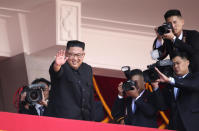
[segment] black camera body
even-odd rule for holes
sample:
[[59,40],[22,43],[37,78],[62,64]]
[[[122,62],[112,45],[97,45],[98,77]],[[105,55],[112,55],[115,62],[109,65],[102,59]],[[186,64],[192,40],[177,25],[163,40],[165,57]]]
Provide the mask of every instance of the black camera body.
[[125,91],[134,90],[133,86],[136,86],[136,83],[135,82],[131,80],[128,80],[124,82],[122,86],[123,91]]
[[29,86],[28,87],[26,90],[26,96],[25,101],[30,104],[34,104],[42,100],[43,99],[42,94],[42,89],[46,88],[45,87],[45,85],[43,84],[33,84]]
[[159,77],[159,76],[156,70],[155,71],[155,67],[159,69],[158,70],[168,77],[174,76],[173,75],[173,70],[172,65],[173,67],[173,62],[171,60],[167,59],[166,60],[162,60],[158,61],[155,63],[147,66],[148,69],[143,72],[144,76],[145,82],[149,82],[150,83],[155,81],[160,78]]
[[130,71],[130,67],[128,66],[123,66],[121,70],[123,71],[127,79],[127,81],[123,82],[122,88],[124,92],[126,91],[133,90],[135,89],[131,86],[136,86],[136,82],[135,82],[131,80]]
[[167,23],[163,23],[163,25],[159,26],[157,31],[160,36],[161,34],[161,36],[165,34],[170,32],[169,29],[173,29],[173,27],[171,23],[169,22]]

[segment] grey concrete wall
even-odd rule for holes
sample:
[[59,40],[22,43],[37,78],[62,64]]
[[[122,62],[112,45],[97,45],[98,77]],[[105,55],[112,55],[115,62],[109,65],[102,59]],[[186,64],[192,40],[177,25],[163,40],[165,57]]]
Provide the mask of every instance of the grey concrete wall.
[[0,66],[0,110],[2,111],[11,112],[15,112],[17,111],[15,107],[13,105],[13,98],[15,93],[18,88],[24,85],[26,85],[28,84],[28,80],[26,66],[25,61],[24,54],[20,54],[13,57],[7,59],[3,61],[1,61]]

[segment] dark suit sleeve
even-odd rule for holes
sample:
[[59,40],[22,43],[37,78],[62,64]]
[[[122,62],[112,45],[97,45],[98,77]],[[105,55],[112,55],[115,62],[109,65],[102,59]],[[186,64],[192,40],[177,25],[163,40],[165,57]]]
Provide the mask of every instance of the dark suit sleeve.
[[113,117],[115,121],[119,123],[121,119],[122,120],[124,118],[125,114],[125,99],[120,99],[117,97],[112,108],[112,111],[111,112]]
[[64,71],[63,72],[63,68],[62,66],[58,72],[56,72],[54,71],[53,66],[55,62],[53,62],[50,67],[49,71],[51,79],[51,80],[54,79],[58,79],[62,76]]
[[152,99],[154,99],[151,93],[147,92],[148,93],[147,97],[142,97],[138,98],[135,102],[137,108],[138,106],[140,110],[147,116],[154,116],[156,114],[157,110],[155,107],[154,100]]
[[30,114],[30,111],[24,107],[25,106],[21,104],[19,109],[19,113],[22,114]]
[[19,113],[22,114],[36,115],[38,115],[36,110],[34,106],[29,105],[29,109],[26,109],[24,105],[20,104]]
[[175,77],[175,85],[173,86],[177,86],[176,87],[192,91],[199,91],[199,72],[194,74],[193,75],[191,78],[177,79]]
[[183,51],[187,52],[191,59],[191,63],[190,65],[193,72],[199,72],[199,58],[198,60],[199,56],[199,33],[196,31],[187,31],[187,41],[185,43],[182,41],[178,39],[177,38],[174,44],[175,47],[178,48]]
[[179,40],[178,38],[175,40],[174,45],[175,47],[180,49],[181,50],[185,51],[191,55],[193,55],[197,52],[195,51],[199,51],[199,33],[196,31],[189,31],[189,38],[186,39],[189,39],[189,44],[185,42],[182,41],[184,40]]
[[158,110],[163,111],[168,109],[170,105],[170,101],[171,97],[169,91],[167,87],[165,87],[161,89],[160,88],[153,92],[155,105]]
[[[195,50],[192,46],[188,44],[183,42],[183,41],[178,39],[177,37],[174,43],[174,47],[175,47],[181,50],[181,51],[185,51],[186,52],[190,55],[192,56],[195,52]],[[197,44],[199,42],[198,40]],[[195,40],[194,42],[196,42]]]

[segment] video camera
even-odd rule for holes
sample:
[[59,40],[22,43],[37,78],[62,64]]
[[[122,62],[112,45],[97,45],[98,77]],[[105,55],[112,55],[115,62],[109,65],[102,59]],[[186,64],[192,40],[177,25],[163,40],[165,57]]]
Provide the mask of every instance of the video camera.
[[159,26],[157,31],[160,36],[161,34],[161,36],[165,34],[170,32],[169,29],[173,29],[172,23],[168,22],[169,23],[163,23],[163,25]]
[[130,67],[128,66],[123,66],[121,69],[124,73],[127,79],[127,81],[123,82],[122,88],[124,92],[125,91],[133,90],[135,89],[131,86],[136,86],[136,82],[135,82],[131,80],[130,71]]
[[25,91],[26,92],[26,96],[25,101],[30,104],[34,104],[42,100],[43,99],[42,94],[42,90],[44,90],[45,86],[44,84],[33,84],[29,86],[28,85]]
[[160,78],[159,77],[159,76],[156,70],[155,71],[155,67],[159,69],[161,73],[162,72],[165,75],[169,77],[173,76],[173,70],[172,65],[173,67],[173,62],[171,60],[167,59],[166,60],[162,60],[158,61],[155,63],[147,66],[148,69],[144,71],[143,72],[145,81],[150,83],[155,81]]

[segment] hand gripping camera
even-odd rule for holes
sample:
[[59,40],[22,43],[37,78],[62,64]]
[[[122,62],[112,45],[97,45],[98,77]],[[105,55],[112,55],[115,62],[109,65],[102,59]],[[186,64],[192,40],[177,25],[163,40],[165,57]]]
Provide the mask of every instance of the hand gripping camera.
[[26,97],[25,100],[30,104],[34,104],[42,100],[43,96],[42,98],[42,89],[46,88],[45,87],[45,85],[43,84],[33,84],[29,86],[28,87],[26,91],[27,95],[26,93]]
[[163,23],[163,25],[159,26],[157,31],[160,36],[161,34],[161,36],[165,34],[170,32],[169,29],[173,29],[173,27],[171,23],[169,22],[167,23]]

